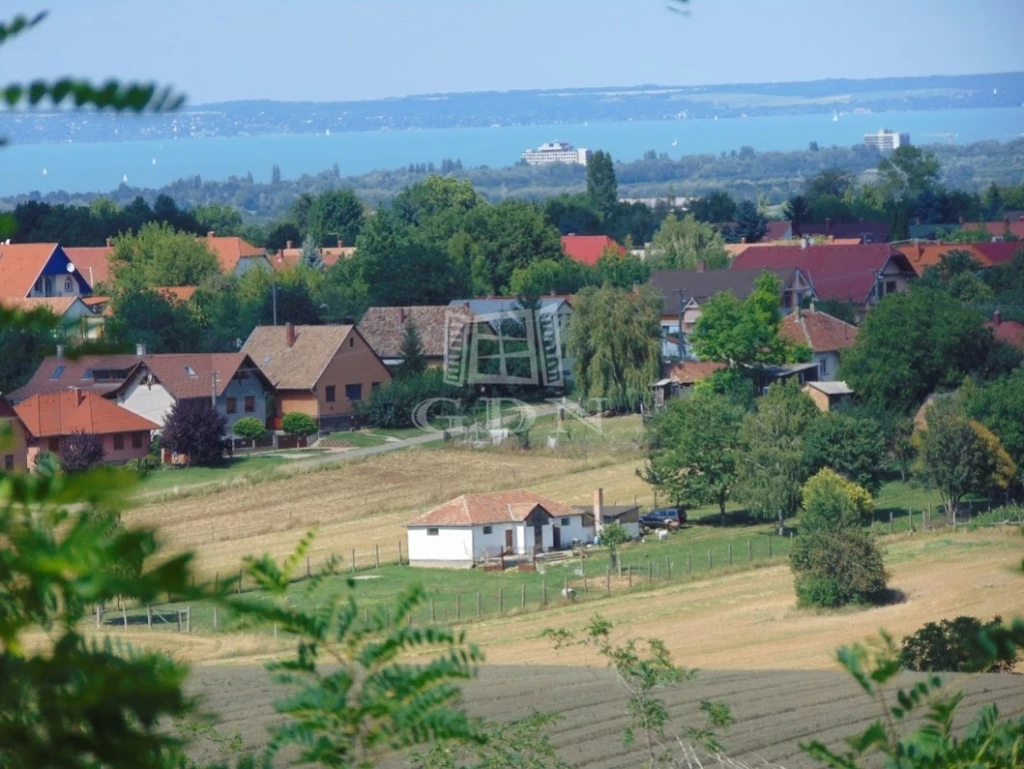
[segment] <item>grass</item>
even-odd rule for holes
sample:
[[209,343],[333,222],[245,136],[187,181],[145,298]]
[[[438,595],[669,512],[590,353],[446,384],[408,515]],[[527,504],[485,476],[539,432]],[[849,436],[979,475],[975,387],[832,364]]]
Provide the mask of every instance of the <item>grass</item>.
[[151,471],[144,476],[139,485],[139,494],[143,495],[157,491],[164,491],[209,483],[215,483],[235,480],[244,476],[265,473],[288,461],[278,456],[248,456],[232,458],[225,463],[214,467],[164,467]]

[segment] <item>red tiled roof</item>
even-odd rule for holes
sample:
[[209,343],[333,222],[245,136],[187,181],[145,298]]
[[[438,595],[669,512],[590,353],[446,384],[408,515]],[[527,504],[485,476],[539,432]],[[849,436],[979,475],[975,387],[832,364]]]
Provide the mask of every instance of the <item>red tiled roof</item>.
[[155,290],[166,298],[182,303],[188,302],[192,297],[196,290],[196,286],[166,286],[164,287],[157,287]]
[[1007,219],[990,222],[982,222],[966,223],[962,225],[961,229],[975,229],[982,228],[986,230],[994,237],[1002,237],[1008,229],[1011,232],[1018,238],[1024,239],[1024,219],[1019,217],[1015,219]]
[[[289,267],[295,267],[301,260],[302,248],[285,248],[269,258],[274,269],[279,270]],[[319,249],[325,267],[330,268],[342,258],[348,258],[354,255],[357,247],[342,246],[340,247],[327,247]]]
[[[731,269],[793,268],[801,270],[810,280],[819,298],[858,302],[865,301],[874,287],[875,271],[883,269],[889,260],[894,256],[906,263],[906,257],[886,243],[849,246],[843,245],[818,245],[805,248],[795,248],[788,246],[770,246],[748,249],[736,257]],[[908,263],[905,269],[913,270]]]
[[682,361],[671,366],[667,373],[667,377],[681,384],[691,384],[703,381],[716,372],[725,368],[725,363],[707,361]]
[[890,236],[891,230],[890,226],[884,222],[852,222],[846,223],[829,221],[822,223],[802,223],[799,228],[794,228],[794,235],[818,235],[833,236],[837,238],[857,238],[863,243],[879,244],[887,242]]
[[517,490],[503,492],[463,495],[441,505],[409,522],[406,526],[469,526],[508,522],[522,522],[538,505],[554,516],[580,515],[579,511],[567,505],[549,499],[530,491]]
[[575,235],[566,235],[561,238],[563,250],[570,258],[593,267],[607,248],[615,249],[620,255],[626,254],[626,249],[608,236],[602,235],[585,236]]
[[923,275],[926,269],[939,265],[943,257],[955,250],[967,251],[983,267],[991,266],[992,262],[988,255],[975,247],[976,244],[958,244],[922,242],[901,245],[899,251],[904,254],[918,275]]
[[51,356],[44,359],[27,384],[8,394],[11,401],[17,403],[37,394],[62,392],[74,387],[85,389],[102,394],[118,389],[123,384],[124,379],[96,381],[93,371],[121,371],[126,378],[143,359],[134,355],[86,355],[74,359]]
[[72,262],[90,285],[94,288],[99,284],[107,282],[111,278],[109,258],[113,253],[113,247],[109,246],[101,247],[65,247],[64,251]]
[[27,244],[0,244],[0,296],[27,297],[58,245],[57,243],[31,243]]
[[1019,349],[1024,349],[1024,324],[1011,320],[1002,320],[998,325],[994,322],[988,322],[986,325],[993,330],[995,338],[1003,342]]
[[65,436],[77,431],[95,434],[103,434],[138,431],[148,431],[159,429],[158,425],[92,392],[77,390],[66,390],[59,393],[36,395],[18,404],[15,409],[30,434],[36,438]]
[[0,298],[0,304],[12,310],[30,311],[41,308],[45,308],[58,318],[62,317],[76,302],[83,300],[79,296],[63,296],[61,297],[33,297],[29,298],[13,297]]
[[217,257],[221,271],[228,274],[233,273],[239,261],[243,258],[247,257],[266,256],[265,250],[257,247],[245,241],[241,237],[229,236],[216,236],[213,232],[204,237],[197,238],[201,242],[205,242]]
[[1024,253],[1024,242],[1005,241],[1003,242],[995,242],[977,243],[971,244],[975,251],[985,256],[991,265],[998,265],[1010,263],[1017,253]]
[[787,220],[768,220],[766,223],[766,232],[762,239],[764,241],[775,241],[789,239],[792,235],[792,223]]
[[270,387],[269,381],[246,353],[216,353],[212,354],[192,353],[148,355],[143,360],[144,365],[176,400],[210,397],[215,381],[217,396],[222,394],[238,370],[243,367],[265,381],[266,387]]
[[816,310],[801,310],[799,316],[794,312],[784,318],[780,327],[780,336],[796,344],[807,344],[813,352],[825,352],[843,350],[854,345],[859,328],[830,315]]

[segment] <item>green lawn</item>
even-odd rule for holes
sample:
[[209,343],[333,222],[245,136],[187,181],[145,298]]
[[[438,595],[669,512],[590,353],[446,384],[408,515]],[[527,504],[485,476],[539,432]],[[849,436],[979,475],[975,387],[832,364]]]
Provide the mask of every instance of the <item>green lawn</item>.
[[151,471],[144,476],[138,487],[138,493],[143,494],[208,483],[229,481],[242,476],[265,473],[289,460],[276,456],[233,457],[224,464],[213,467],[198,467],[186,468],[164,467]]

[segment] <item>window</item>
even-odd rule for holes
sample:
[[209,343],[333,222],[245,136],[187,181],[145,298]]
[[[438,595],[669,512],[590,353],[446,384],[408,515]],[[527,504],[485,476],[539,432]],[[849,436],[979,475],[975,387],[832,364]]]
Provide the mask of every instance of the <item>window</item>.
[[131,437],[132,449],[141,449],[143,446],[143,434],[140,432],[134,432]]
[[86,369],[82,377],[83,381],[84,380],[94,379],[94,374],[92,369]]
[[484,526],[483,529],[483,534],[487,535],[488,534],[492,534],[493,530],[493,526]]
[[822,357],[819,362],[819,372],[822,377],[828,374],[828,363],[827,358]]
[[372,382],[371,385],[371,391],[375,391],[379,389],[381,384],[380,382]]
[[345,386],[346,398],[350,401],[361,401],[362,388],[361,384],[349,384]]
[[560,521],[560,525],[563,526],[569,526],[570,524],[570,518],[566,517],[562,517]]
[[426,534],[427,532],[427,536],[439,536],[439,529],[437,528],[428,528]]
[[767,396],[769,392],[769,386],[763,386],[761,390],[762,397],[763,396]]
[[326,386],[325,400],[329,403],[334,403],[336,400],[336,390],[335,386],[331,385],[332,386]]
[[244,409],[245,413],[255,413],[255,396],[244,396]]
[[237,413],[237,398],[233,397],[228,397],[226,400],[226,410],[228,414],[233,414]]
[[887,281],[885,285],[885,291],[886,295],[896,293],[897,289],[897,285],[896,281]]
[[48,439],[48,449],[51,453],[55,453],[59,452],[60,447],[60,443],[59,438],[53,437]]
[[185,368],[186,374],[190,377],[197,377],[197,373],[193,370],[191,366],[186,365]]
[[350,337],[350,347],[354,347],[354,337]]
[[5,454],[4,457],[4,467],[5,471],[12,471],[14,468],[14,454]]
[[114,450],[123,450],[125,445],[124,438],[124,434],[118,433],[113,435],[113,444]]
[[59,380],[63,373],[66,367],[65,365],[59,365],[54,371],[50,378],[52,380]]
[[42,280],[41,278],[36,281],[36,282],[34,286],[34,290],[37,292],[42,292]]
[[68,276],[65,280],[64,288],[67,293],[73,291],[73,280]]

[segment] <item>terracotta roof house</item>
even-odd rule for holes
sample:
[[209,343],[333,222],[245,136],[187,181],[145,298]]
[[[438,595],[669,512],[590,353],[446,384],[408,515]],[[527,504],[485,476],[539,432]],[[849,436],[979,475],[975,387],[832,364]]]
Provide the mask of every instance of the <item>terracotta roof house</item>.
[[1010,263],[1020,253],[1024,259],[1024,243],[1012,241],[1000,241],[998,242],[977,243],[972,244],[975,251],[980,254],[994,266]]
[[91,293],[91,286],[58,243],[10,244],[0,242],[0,297],[30,298],[47,297],[79,296]]
[[1001,312],[997,310],[993,315],[993,320],[985,324],[993,330],[995,338],[1018,349],[1024,350],[1024,324],[1017,321],[1009,320],[1003,320]]
[[627,252],[624,247],[608,236],[604,235],[566,235],[561,238],[563,251],[571,258],[576,261],[594,267],[606,249],[611,249],[624,256]]
[[68,295],[66,296],[21,298],[17,297],[0,298],[0,305],[12,310],[27,312],[43,309],[50,313],[60,321],[61,331],[67,338],[82,339],[94,339],[99,337],[102,329],[103,318],[92,310],[80,296]]
[[28,442],[29,436],[24,424],[12,406],[0,395],[0,472],[25,472],[28,468]]
[[[302,249],[293,247],[292,241],[287,241],[286,247],[268,258],[276,271],[290,267],[294,267],[301,261]],[[340,260],[349,258],[355,254],[357,248],[353,246],[339,246],[335,247],[323,247],[318,249],[325,268],[330,268]]]
[[[734,261],[734,268],[718,270],[654,270],[647,284],[662,296],[662,353],[665,358],[690,357],[686,347],[686,337],[692,333],[695,323],[702,313],[702,307],[711,297],[720,292],[729,292],[741,300],[750,295],[765,269],[736,269]],[[807,298],[816,298],[810,279],[799,269],[782,266],[765,268],[777,277],[781,283],[780,306],[785,310]],[[679,350],[680,315],[682,316],[683,350]]]
[[783,319],[779,332],[782,337],[796,344],[805,344],[812,350],[813,361],[818,364],[818,381],[834,381],[838,369],[841,351],[854,345],[859,328],[828,314],[815,310],[812,302],[812,310],[798,309]]
[[193,297],[197,288],[196,286],[163,286],[153,289],[170,301],[185,304]]
[[899,246],[898,250],[905,255],[918,276],[922,276],[927,269],[939,265],[944,257],[954,250],[965,251],[971,254],[971,257],[983,267],[991,266],[992,262],[988,255],[976,248],[974,244],[954,244],[938,242],[927,242],[918,241]]
[[684,360],[668,365],[664,378],[654,383],[651,387],[653,398],[653,406],[656,411],[664,407],[667,401],[691,394],[696,384],[706,379],[714,373],[726,367],[724,363],[708,361]]
[[1015,216],[1006,216],[1003,220],[990,222],[963,223],[962,229],[974,229],[983,228],[995,238],[1002,238],[1008,231],[1019,239],[1024,239],[1024,216],[1017,211]]
[[760,242],[781,241],[790,240],[793,236],[793,229],[792,222],[788,220],[768,220],[766,223],[766,232]]
[[108,239],[107,245],[99,247],[64,247],[64,251],[78,270],[86,279],[92,288],[109,282],[111,277],[110,258],[114,250]]
[[463,307],[427,305],[423,306],[391,307],[370,307],[358,324],[358,330],[367,342],[389,367],[397,366],[403,361],[402,348],[408,324],[412,324],[418,332],[428,366],[440,366],[444,364],[446,343],[446,318],[453,314],[462,316],[467,320],[472,320],[472,313]]
[[90,433],[100,437],[105,454],[104,461],[110,463],[121,463],[145,457],[149,449],[151,434],[157,428],[156,424],[94,393],[78,389],[34,396],[16,405],[15,410],[27,429],[29,436],[27,453],[29,465],[34,465],[39,452],[47,451],[60,455],[62,439],[76,432]]
[[890,226],[884,222],[833,222],[829,217],[822,223],[803,223],[798,227],[793,227],[793,235],[798,236],[830,236],[840,239],[857,239],[860,243],[869,244],[878,244],[888,242],[891,232]]
[[237,236],[218,236],[212,231],[207,233],[206,237],[196,239],[205,243],[217,257],[221,272],[226,274],[240,276],[250,269],[256,267],[268,270],[272,269],[270,262],[264,249],[255,246]]
[[333,429],[351,425],[354,420],[355,404],[368,397],[371,391],[390,381],[392,377],[390,370],[353,325],[297,326],[290,323],[283,326],[260,326],[255,328],[240,351],[248,354],[275,388],[275,421],[290,412],[302,412],[316,419],[322,429]]
[[593,536],[593,529],[587,530],[580,510],[529,491],[518,490],[502,492],[463,495],[433,509],[406,524],[410,564],[420,566],[471,567],[479,561],[509,555],[526,556],[570,547],[573,540],[583,541]]
[[10,401],[17,404],[35,395],[58,393],[74,388],[96,393],[102,396],[115,391],[123,384],[141,363],[146,351],[140,346],[136,355],[85,355],[72,359],[64,356],[62,348],[58,346],[58,354],[44,359],[28,382],[21,387],[7,394]]
[[749,269],[782,268],[797,269],[806,275],[818,298],[850,302],[863,309],[876,303],[881,296],[906,290],[910,281],[916,278],[917,274],[905,255],[886,243],[850,246],[830,245],[815,245],[797,248],[785,246],[773,246],[749,249],[735,259],[731,269]]

